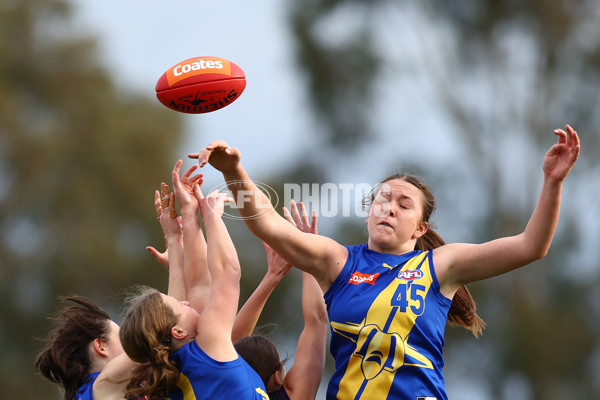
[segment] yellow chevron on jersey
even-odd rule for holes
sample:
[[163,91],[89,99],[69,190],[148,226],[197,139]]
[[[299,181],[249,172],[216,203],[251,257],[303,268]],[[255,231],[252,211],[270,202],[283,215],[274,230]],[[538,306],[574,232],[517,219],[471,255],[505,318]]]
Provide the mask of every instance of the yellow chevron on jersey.
[[269,400],[269,396],[268,395],[264,390],[260,388],[257,388],[255,389],[258,394],[262,396],[263,400]]
[[176,385],[181,391],[183,395],[183,399],[188,400],[196,400],[196,397],[192,386],[188,378],[185,374],[181,373],[180,372]]
[[[433,369],[432,362],[409,343],[409,337],[417,319],[425,310],[425,298],[433,281],[427,259],[427,253],[422,253],[408,261],[397,271],[397,275],[379,294],[371,304],[362,323],[343,323],[332,321],[331,326],[333,331],[353,341],[357,344],[339,384],[338,399],[356,399],[362,393],[388,393],[393,382],[396,371],[404,365],[428,369]],[[382,267],[394,269],[383,262]],[[407,275],[407,279],[400,278]]]

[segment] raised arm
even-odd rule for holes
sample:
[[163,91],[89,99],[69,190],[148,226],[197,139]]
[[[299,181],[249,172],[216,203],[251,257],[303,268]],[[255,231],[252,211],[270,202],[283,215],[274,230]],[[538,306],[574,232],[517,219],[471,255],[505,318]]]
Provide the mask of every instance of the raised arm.
[[236,250],[222,219],[224,208],[224,202],[233,201],[224,193],[213,191],[204,199],[198,185],[195,185],[195,192],[200,204],[200,208],[206,231],[207,241],[207,263],[211,278],[211,284],[209,300],[198,321],[196,341],[201,348],[213,358],[219,361],[230,361],[237,357],[231,338],[231,334],[239,300],[241,272]]
[[[324,369],[326,353],[327,327],[328,321],[326,308],[321,289],[315,279],[310,274],[302,272],[302,306],[304,321],[304,328],[298,341],[294,363],[285,378],[283,384],[290,398],[299,399],[314,399],[318,392]],[[291,215],[284,207],[284,214],[286,218],[304,232],[317,234],[317,220],[316,211],[314,210],[310,221],[303,203],[299,203],[300,213],[296,204],[291,203]]]
[[181,161],[180,159],[175,165],[172,174],[173,189],[179,206],[182,220],[184,262],[184,271],[187,299],[192,307],[201,313],[207,303],[211,284],[206,258],[207,245],[198,218],[199,205],[193,189],[195,185],[199,187],[202,183],[202,174],[192,175],[198,166],[189,167],[180,178]]
[[302,293],[302,305],[304,321],[304,328],[298,341],[294,363],[287,374],[283,384],[291,399],[314,399],[318,391],[323,375],[325,363],[328,320],[326,308],[321,289],[314,278],[310,274],[303,272],[302,277],[303,286]]
[[[267,255],[267,272],[257,287],[239,311],[235,319],[232,334],[232,341],[234,342],[245,337],[251,336],[253,332],[268,299],[277,285],[286,274],[291,269],[291,265],[284,260],[272,249],[267,244],[263,242],[264,247]],[[322,292],[318,294],[322,297]]]
[[563,182],[575,164],[580,152],[580,143],[577,133],[567,124],[566,130],[558,129],[553,132],[558,136],[558,141],[547,151],[543,164],[544,177],[541,192],[536,206],[524,231],[516,236],[502,238],[478,245],[466,244],[453,244],[444,246],[434,251],[434,259],[437,273],[446,295],[460,285],[502,274],[525,265],[543,257],[547,254],[553,238],[559,218]]
[[163,182],[161,185],[161,192],[155,191],[155,207],[160,224],[165,238],[166,246],[165,252],[161,253],[153,247],[149,246],[146,248],[157,260],[162,265],[169,271],[168,294],[179,300],[186,300],[187,296],[185,287],[184,274],[182,225],[181,218],[177,218],[177,213],[175,209],[175,200],[174,193],[170,193],[168,186]]
[[[268,299],[277,285],[290,269],[291,265],[280,256],[267,244],[263,242],[267,257],[267,264],[268,268],[267,272],[258,286],[240,310],[236,318],[232,335],[232,339],[234,342],[245,337],[252,335],[261,314]],[[287,208],[283,209],[285,219],[303,232],[317,234],[317,217],[315,209],[310,222],[305,207],[303,203],[299,203],[301,215],[295,202],[292,202],[291,206],[294,216],[292,216]],[[316,285],[318,291],[317,298],[322,298],[322,293],[316,281],[312,277],[312,286]]]
[[[168,245],[164,229],[161,223],[161,228],[163,228],[163,236],[165,240],[165,251],[161,252],[153,246],[146,246],[146,248],[149,252],[165,269],[169,270],[169,266]],[[160,218],[162,214],[161,191],[155,189],[155,202],[154,200],[156,215],[157,213],[157,219],[160,224]]]
[[199,153],[189,154],[189,157],[198,159],[201,166],[209,162],[213,167],[222,172],[235,201],[240,213],[249,229],[258,237],[265,242],[287,261],[296,267],[313,275],[317,280],[323,291],[327,290],[331,284],[339,274],[345,263],[348,255],[346,249],[335,241],[323,236],[304,233],[290,225],[284,218],[277,214],[266,195],[257,188],[240,163],[241,156],[238,150],[228,146],[224,141],[215,141],[208,146]]

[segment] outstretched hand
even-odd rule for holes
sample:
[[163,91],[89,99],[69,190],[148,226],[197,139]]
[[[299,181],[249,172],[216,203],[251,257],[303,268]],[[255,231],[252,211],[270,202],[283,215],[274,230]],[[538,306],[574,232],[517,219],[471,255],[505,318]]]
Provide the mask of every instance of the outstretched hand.
[[[169,193],[169,187],[163,182],[161,185],[161,191],[156,190],[154,203],[156,213],[165,237],[165,242],[168,243],[167,238],[168,235],[172,235],[181,236],[182,232],[182,225],[181,217],[178,217],[175,208],[175,200],[174,193]],[[160,252],[155,248],[151,246],[147,246],[146,248],[151,254],[161,265],[169,270],[168,244],[166,244],[166,248],[164,252]]]
[[297,206],[295,201],[292,200],[290,205],[291,209],[291,213],[285,206],[283,209],[283,214],[286,219],[300,230],[306,233],[318,234],[317,225],[317,211],[313,209],[311,221],[309,222],[307,210],[301,201]]
[[188,157],[194,159],[198,159],[199,166],[202,167],[209,163],[216,169],[222,172],[235,168],[239,164],[241,157],[241,153],[235,148],[228,146],[226,142],[222,140],[217,140],[212,142],[198,153],[192,153],[188,154]]
[[220,216],[224,215],[224,204],[228,202],[230,203],[234,203],[234,200],[225,193],[215,189],[211,192],[205,197],[200,190],[200,186],[196,184],[194,187],[194,192],[197,199],[200,205],[200,209],[203,216],[207,215],[208,212],[213,212]]
[[543,164],[543,170],[546,176],[559,182],[563,181],[569,173],[577,160],[580,152],[580,143],[579,138],[576,132],[570,125],[566,125],[565,130],[557,129],[553,132],[558,136],[558,142],[552,146],[546,154]]
[[267,262],[268,274],[275,276],[280,281],[290,270],[292,266],[288,263],[264,241],[263,244],[266,254],[267,258]]
[[178,160],[173,169],[172,174],[173,189],[178,202],[182,210],[182,212],[189,209],[193,213],[197,213],[198,205],[194,192],[194,187],[196,184],[201,185],[203,182],[203,174],[197,174],[192,176],[192,174],[198,167],[198,165],[193,165],[185,171],[180,178],[180,171],[182,164],[182,160]]

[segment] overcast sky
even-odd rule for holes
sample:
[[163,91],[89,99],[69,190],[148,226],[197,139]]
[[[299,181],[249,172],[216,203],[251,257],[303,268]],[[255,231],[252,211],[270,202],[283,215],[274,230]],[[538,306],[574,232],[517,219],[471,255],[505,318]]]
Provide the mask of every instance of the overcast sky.
[[[99,36],[102,57],[119,84],[155,97],[154,88],[157,80],[167,68],[183,60],[199,56],[215,56],[231,60],[245,71],[247,78],[246,89],[236,102],[226,108],[211,113],[196,115],[181,114],[188,127],[189,139],[182,150],[182,157],[215,139],[226,139],[232,146],[242,148],[246,167],[255,171],[268,170],[278,163],[285,162],[293,152],[295,139],[308,130],[306,113],[302,104],[302,93],[298,86],[300,82],[292,64],[292,51],[288,34],[284,24],[281,0],[263,0],[250,4],[243,2],[206,2],[177,0],[166,2],[135,0],[120,1],[114,0],[91,1],[87,0],[71,0],[74,5],[76,28]],[[266,165],[263,157],[250,157],[245,153],[258,146],[270,150],[270,162]]]
[[[185,159],[187,152],[197,151],[211,140],[223,139],[242,150],[244,164],[254,179],[267,178],[273,169],[295,157],[311,138],[311,118],[304,100],[301,77],[294,65],[293,48],[285,22],[284,0],[265,0],[253,2],[209,2],[174,0],[163,2],[148,0],[70,0],[74,6],[76,32],[93,34],[99,38],[101,56],[119,85],[155,97],[155,83],[165,70],[178,62],[197,56],[215,56],[231,60],[245,71],[247,79],[246,90],[232,105],[212,113],[196,115],[181,114],[188,127],[188,142],[184,144],[180,157]],[[403,134],[402,145],[409,149],[425,140],[425,147],[432,160],[441,160],[445,157],[451,157],[449,137],[437,134],[434,138],[433,132],[443,132],[443,122],[436,118],[431,104],[421,104],[428,118],[419,118],[419,92],[416,86],[413,93],[384,93],[390,98],[373,119],[383,127],[381,131],[396,138]],[[352,183],[373,182],[383,177],[381,171],[373,172],[376,162],[350,160],[346,175]],[[450,396],[457,385],[459,394],[485,400],[485,388],[452,380],[447,388]],[[401,150],[380,141],[363,150],[377,149],[374,157],[396,159]],[[418,15],[406,14],[406,24],[397,24],[403,38],[410,33],[412,24],[418,25]],[[221,182],[220,175],[207,172],[207,182]],[[429,137],[415,135],[419,130],[431,133]],[[398,112],[406,109],[408,103],[410,112]]]

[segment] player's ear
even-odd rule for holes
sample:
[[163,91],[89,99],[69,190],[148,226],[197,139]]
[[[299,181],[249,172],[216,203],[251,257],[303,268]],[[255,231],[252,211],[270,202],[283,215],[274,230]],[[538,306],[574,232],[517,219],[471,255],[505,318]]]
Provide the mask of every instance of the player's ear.
[[273,373],[268,380],[267,391],[277,391],[283,384],[283,368],[281,368]]
[[283,374],[281,369],[275,372],[275,383],[278,385],[282,385],[283,383]]
[[187,333],[185,330],[181,329],[177,326],[175,326],[171,328],[171,336],[175,339],[179,340],[184,339],[187,337]]
[[96,339],[95,338],[91,344],[93,350],[97,355],[102,356],[107,356],[107,350],[106,345],[101,339],[97,338]]
[[427,232],[428,228],[428,223],[426,222],[421,222],[417,227],[413,235],[414,238],[419,238],[423,236]]

